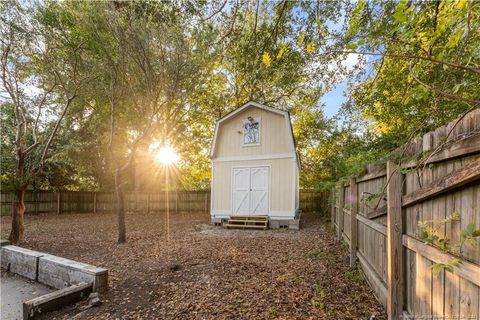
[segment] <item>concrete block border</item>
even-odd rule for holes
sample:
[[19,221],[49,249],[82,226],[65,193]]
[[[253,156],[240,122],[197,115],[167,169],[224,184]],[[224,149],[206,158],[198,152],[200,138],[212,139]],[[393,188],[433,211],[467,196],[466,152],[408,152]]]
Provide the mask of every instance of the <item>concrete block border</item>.
[[0,246],[1,267],[9,271],[58,289],[62,289],[71,285],[83,282],[91,284],[94,292],[102,292],[108,289],[108,270],[72,260],[48,254],[11,245]]
[[15,273],[32,280],[37,280],[38,260],[43,254],[39,252],[15,246],[11,245],[1,247],[0,251],[1,267],[13,273]]
[[2,240],[0,244],[0,255],[1,267],[11,272],[50,286],[59,290],[53,292],[28,301],[24,302],[23,307],[23,319],[29,319],[40,313],[57,309],[65,305],[83,298],[92,292],[103,292],[107,290],[108,286],[108,270],[72,260],[48,254],[11,245],[6,240]]
[[108,285],[108,273],[107,269],[97,267],[83,263],[47,254],[39,257],[38,264],[38,282],[43,283],[56,288],[63,288],[75,283],[83,282],[93,284],[93,292],[101,292],[105,291]]

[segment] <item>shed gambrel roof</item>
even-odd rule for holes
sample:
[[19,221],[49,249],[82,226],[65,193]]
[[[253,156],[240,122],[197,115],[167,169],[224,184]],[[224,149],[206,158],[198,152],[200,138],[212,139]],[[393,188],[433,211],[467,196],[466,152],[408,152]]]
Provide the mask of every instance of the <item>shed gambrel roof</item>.
[[290,130],[289,131],[289,138],[292,147],[295,153],[297,162],[299,165],[299,159],[298,154],[296,151],[296,146],[291,123],[290,115],[288,111],[281,110],[253,101],[249,101],[240,107],[234,110],[227,114],[216,122],[215,130],[211,149],[210,154],[210,158],[214,157],[217,142],[218,134],[220,125],[224,122],[234,117],[241,112],[250,108],[254,107],[258,108],[281,115],[285,118],[286,124]]

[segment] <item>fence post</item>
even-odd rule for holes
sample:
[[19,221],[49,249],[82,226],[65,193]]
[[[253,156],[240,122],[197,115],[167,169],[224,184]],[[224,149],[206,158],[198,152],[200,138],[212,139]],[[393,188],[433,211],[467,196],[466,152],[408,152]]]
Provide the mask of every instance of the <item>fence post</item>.
[[[77,196],[73,196],[73,197],[75,201],[75,207],[76,213],[80,213],[81,211],[81,203],[78,198]],[[72,198],[72,196],[69,197]],[[82,197],[80,198],[85,198],[83,197]],[[70,195],[72,195],[71,193]]]
[[401,204],[402,190],[402,178],[399,167],[395,161],[389,160],[387,164],[387,228],[388,258],[388,279],[387,286],[388,290],[387,303],[387,309],[388,319],[399,319],[403,312],[403,269],[402,218],[402,208]]
[[136,188],[134,191],[134,199],[133,212],[138,213],[139,210],[138,209],[139,205],[138,207],[138,191]]
[[98,193],[94,192],[93,205],[93,213],[96,214],[97,210],[96,211],[97,205],[97,194]]
[[207,191],[205,191],[204,196],[205,200],[204,198],[205,209],[205,212],[208,212],[208,200]]
[[339,214],[338,228],[337,233],[337,241],[341,241],[342,239],[342,235],[344,223],[344,211],[343,213],[344,205],[344,187],[343,183],[340,183],[339,198],[339,206],[338,210]]
[[165,189],[164,194],[164,200],[165,198],[164,207],[164,212],[167,212],[168,211],[169,199],[169,194],[167,189]]
[[331,199],[331,226],[335,231],[335,205],[336,201],[335,196],[335,184],[332,188],[330,199]]
[[38,215],[38,199],[37,192],[34,188],[33,193],[33,202],[35,215]]
[[178,213],[178,190],[176,190],[175,193],[175,212]]
[[61,191],[58,191],[57,194],[57,214],[61,214]]
[[16,207],[15,209],[15,194],[14,194],[11,201],[11,216],[12,220],[15,213],[16,209],[15,211]]
[[147,193],[147,214],[150,213],[150,193]]
[[353,267],[356,261],[357,241],[358,241],[357,236],[357,226],[358,228],[357,222],[358,200],[357,201],[358,188],[355,177],[350,180],[350,195],[349,199],[351,203],[350,222],[350,266]]

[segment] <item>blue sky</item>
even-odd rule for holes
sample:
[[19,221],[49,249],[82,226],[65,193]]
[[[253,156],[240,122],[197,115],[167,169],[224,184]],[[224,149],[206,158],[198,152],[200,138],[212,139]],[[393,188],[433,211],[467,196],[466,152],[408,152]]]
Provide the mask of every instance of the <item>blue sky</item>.
[[[343,77],[343,79],[334,87],[331,90],[321,97],[319,102],[325,104],[324,113],[327,118],[331,118],[336,115],[340,108],[342,104],[348,100],[348,86],[347,84],[353,75],[351,74]],[[366,68],[368,72],[370,68],[360,61],[360,55],[358,54],[350,53],[345,56],[341,62],[341,63],[348,71],[352,71],[354,67]]]
[[345,80],[339,84],[320,99],[320,102],[325,104],[324,113],[326,117],[330,118],[334,116],[338,111],[341,106],[341,104],[347,100],[346,94],[348,90],[347,85],[347,81]]
[[[340,108],[342,104],[348,100],[349,89],[347,84],[350,78],[347,76],[338,84],[332,89],[320,98],[320,104],[325,104],[324,114],[327,118],[331,118],[336,115]],[[375,61],[374,58],[367,58],[366,61],[358,63],[358,54],[349,54],[346,59],[343,63],[347,68],[351,68],[356,65],[364,69],[365,73],[361,79],[365,79],[373,73],[374,71],[373,65]]]
[[[324,95],[321,98],[319,102],[325,104],[324,114],[327,118],[331,118],[336,115],[339,110],[341,106],[348,98],[348,87],[347,85],[348,77],[345,77],[342,82],[339,83],[332,89]],[[342,62],[343,66],[351,70],[353,67],[358,65],[359,61],[358,62],[359,56],[356,54],[348,54]],[[340,31],[345,23],[346,22],[343,14],[338,21],[327,21],[328,28],[334,31]]]

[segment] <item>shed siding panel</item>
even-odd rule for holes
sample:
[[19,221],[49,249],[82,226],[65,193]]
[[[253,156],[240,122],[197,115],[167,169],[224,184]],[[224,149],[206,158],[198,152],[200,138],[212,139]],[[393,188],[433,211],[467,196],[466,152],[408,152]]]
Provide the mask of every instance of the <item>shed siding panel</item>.
[[[253,107],[245,110],[234,117],[222,123],[219,129],[217,147],[215,154],[215,158],[222,157],[227,157],[257,155],[280,153],[290,153],[294,152],[291,144],[289,128],[284,116],[258,108]],[[260,145],[256,146],[243,146],[243,121],[249,117],[261,118],[260,130]]]
[[296,160],[293,158],[289,159],[253,160],[245,161],[217,162],[213,164],[213,174],[214,178],[213,185],[214,190],[213,203],[213,211],[231,211],[232,168],[236,166],[256,166],[269,165],[271,177],[270,186],[270,211],[292,211],[293,189],[293,182],[294,176],[292,168],[292,163]]
[[225,163],[213,163],[213,178],[214,176],[213,184],[213,188],[214,192],[212,202],[213,200],[213,211],[229,211],[231,206],[231,183],[232,185],[231,176],[231,166],[225,165]]

